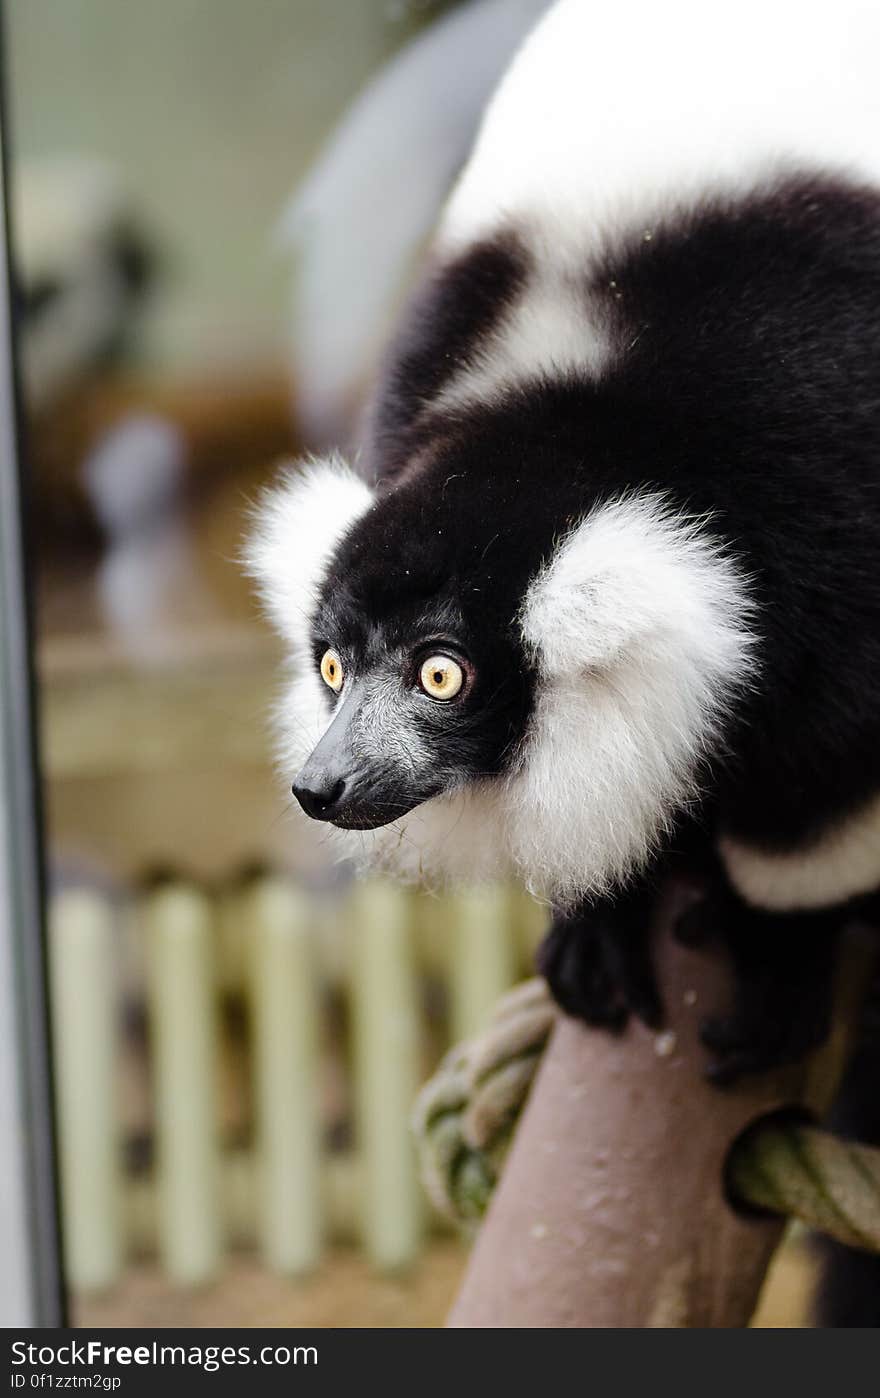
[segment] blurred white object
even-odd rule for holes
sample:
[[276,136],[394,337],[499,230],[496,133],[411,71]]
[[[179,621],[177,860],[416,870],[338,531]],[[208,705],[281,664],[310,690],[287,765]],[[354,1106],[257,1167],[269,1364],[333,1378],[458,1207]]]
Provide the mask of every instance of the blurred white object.
[[165,418],[149,414],[131,415],[100,438],[82,465],[83,482],[98,520],[113,542],[120,543],[142,532],[159,518],[164,518],[176,504],[186,463],[186,448],[181,432]]
[[13,209],[23,375],[29,406],[40,409],[118,345],[126,329],[133,302],[148,276],[149,255],[120,179],[108,165],[87,158],[63,157],[20,163],[15,170]]
[[291,200],[282,218],[281,237],[299,255],[293,316],[293,362],[296,421],[301,436],[312,447],[347,444],[395,303],[417,252],[432,229],[448,191],[471,146],[486,101],[521,39],[546,7],[548,0],[473,0],[430,27],[401,51],[363,91],[346,113],[319,160]]
[[173,638],[168,628],[192,618],[210,615],[213,606],[200,578],[182,507],[187,448],[179,429],[162,417],[146,414],[129,417],[101,438],[82,465],[83,486],[107,535],[107,548],[95,580],[103,617],[129,654],[142,660],[161,659]]

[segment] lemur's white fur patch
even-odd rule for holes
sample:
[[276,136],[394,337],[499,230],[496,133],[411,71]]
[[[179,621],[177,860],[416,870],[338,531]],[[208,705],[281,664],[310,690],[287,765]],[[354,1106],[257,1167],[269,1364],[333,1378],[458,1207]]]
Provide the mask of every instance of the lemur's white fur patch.
[[877,54],[880,49],[880,7],[872,0],[838,0],[831,24],[825,0],[741,0],[735,9],[722,10],[702,0],[618,0],[612,5],[589,4],[586,0],[558,0],[538,23],[509,68],[489,106],[474,151],[451,198],[440,232],[440,243],[451,255],[500,227],[534,228],[556,264],[582,268],[591,249],[604,247],[621,229],[641,228],[650,239],[653,220],[671,208],[715,191],[743,194],[780,167],[837,168],[874,182],[880,177],[880,85],[877,81]]
[[559,379],[572,372],[582,378],[597,378],[610,359],[612,345],[594,305],[589,304],[583,289],[583,276],[571,277],[561,268],[556,275],[551,265],[532,269],[525,287],[504,315],[499,326],[480,345],[477,357],[464,365],[427,406],[427,411],[490,401],[498,394],[545,377]]
[[279,483],[265,494],[256,512],[256,526],[246,545],[244,562],[248,572],[256,580],[264,606],[276,629],[289,645],[298,660],[304,661],[309,649],[309,628],[326,566],[349,527],[369,509],[373,496],[366,483],[337,455],[292,466]]
[[719,850],[732,884],[747,902],[770,911],[783,912],[831,907],[876,890],[880,881],[880,797],[876,797],[858,812],[849,816],[814,843],[795,851],[770,853],[725,837],[719,842]]
[[[700,523],[677,517],[656,498],[631,496],[599,506],[566,538],[528,589],[521,615],[522,638],[538,664],[540,677],[534,714],[517,763],[506,777],[480,783],[432,800],[384,828],[364,833],[328,829],[328,839],[342,854],[407,879],[479,879],[517,873],[535,892],[561,904],[608,889],[646,861],[670,818],[697,794],[700,758],[717,734],[727,705],[751,673],[748,588],[734,564]],[[326,700],[312,663],[305,661],[277,710],[281,765],[288,778],[297,771],[330,721]],[[275,617],[303,616],[303,608],[288,592],[269,600]],[[287,559],[280,539],[264,556],[266,590],[272,592],[272,559]],[[301,575],[307,599],[313,595],[313,580]]]

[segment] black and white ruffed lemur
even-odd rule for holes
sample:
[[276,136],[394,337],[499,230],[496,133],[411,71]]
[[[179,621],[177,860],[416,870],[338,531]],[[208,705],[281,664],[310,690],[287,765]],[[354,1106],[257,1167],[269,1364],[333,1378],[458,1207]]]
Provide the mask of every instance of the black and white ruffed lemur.
[[528,38],[489,106],[474,152],[447,206],[425,274],[388,353],[355,472],[336,459],[292,471],[264,502],[249,557],[270,612],[293,652],[293,680],[279,711],[283,768],[305,813],[336,828],[344,850],[407,876],[517,874],[556,909],[540,963],[562,1007],[592,1023],[619,1025],[631,1010],[653,1024],[661,1015],[645,930],[657,881],[681,851],[716,871],[713,923],[727,933],[738,970],[738,1003],[704,1027],[715,1075],[721,1080],[799,1055],[824,1035],[838,928],[880,885],[880,6],[856,1],[750,0],[725,12],[698,1],[560,0]]

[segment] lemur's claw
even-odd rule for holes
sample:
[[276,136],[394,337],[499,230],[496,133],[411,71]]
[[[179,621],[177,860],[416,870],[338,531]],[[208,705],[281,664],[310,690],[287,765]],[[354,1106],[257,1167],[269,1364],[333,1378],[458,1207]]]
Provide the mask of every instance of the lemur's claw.
[[700,1027],[700,1039],[711,1055],[706,1071],[708,1079],[718,1085],[728,1085],[746,1074],[767,1072],[799,1061],[818,1046],[826,1036],[828,1024],[824,1003],[820,1002],[809,1008],[793,1005],[776,1014],[770,1012],[765,998],[759,995],[752,1004],[741,994],[742,1005],[730,1015],[708,1017]]

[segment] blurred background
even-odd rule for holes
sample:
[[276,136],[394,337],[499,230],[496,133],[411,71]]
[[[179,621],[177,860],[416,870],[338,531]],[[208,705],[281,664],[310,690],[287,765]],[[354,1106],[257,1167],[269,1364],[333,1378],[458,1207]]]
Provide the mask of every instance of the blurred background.
[[470,141],[489,88],[540,4],[487,0],[459,5],[371,0],[159,0],[148,6],[116,0],[9,0],[5,13],[14,268],[35,552],[38,692],[50,882],[50,965],[67,1278],[74,1324],[440,1324],[464,1258],[460,1244],[433,1219],[417,1184],[407,1122],[416,1088],[451,1041],[476,1026],[499,992],[524,972],[544,914],[507,889],[428,900],[377,885],[354,889],[293,816],[272,771],[267,716],[280,659],[236,564],[250,503],[281,460],[307,449],[356,443],[358,415],[388,326]]
[[330,445],[356,447],[359,416],[383,342],[494,83],[543,0],[256,0],[65,0],[7,0],[5,19],[14,274],[34,542],[38,695],[50,883],[50,969],[66,1274],[75,1325],[440,1325],[464,1262],[463,1246],[433,1217],[417,1182],[408,1125],[413,1095],[448,1044],[477,1028],[500,992],[526,972],[546,914],[514,889],[482,889],[431,899],[373,883],[355,888],[293,816],[272,771],[267,717],[280,658],[236,564],[251,502],[282,459]]

